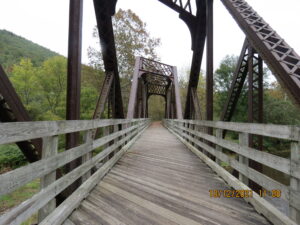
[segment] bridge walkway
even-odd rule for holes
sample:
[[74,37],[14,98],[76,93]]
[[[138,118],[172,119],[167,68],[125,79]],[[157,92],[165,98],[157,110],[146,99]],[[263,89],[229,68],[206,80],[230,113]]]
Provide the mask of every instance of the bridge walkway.
[[190,225],[198,224],[217,225],[265,224],[269,224],[267,220],[256,212],[251,205],[247,204],[242,198],[211,198],[208,191],[215,189],[219,190],[230,189],[228,185],[173,135],[159,123],[153,123],[130,149],[93,190],[90,194],[72,214],[64,224],[83,224],[135,225],[152,224],[171,225],[175,224]]

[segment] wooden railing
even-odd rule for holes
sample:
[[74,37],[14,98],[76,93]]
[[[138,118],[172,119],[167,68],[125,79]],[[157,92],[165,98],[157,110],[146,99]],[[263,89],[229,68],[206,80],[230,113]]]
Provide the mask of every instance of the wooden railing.
[[[138,137],[147,127],[150,121],[146,119],[122,120],[115,120],[66,121],[0,123],[0,144],[5,144],[38,138],[43,138],[43,142],[42,159],[34,163],[28,165],[0,175],[0,196],[10,193],[30,182],[41,177],[41,190],[35,195],[9,211],[0,217],[0,224],[20,224],[38,211],[38,216],[39,224],[50,225],[61,224],[99,182],[109,170],[121,157],[124,153],[135,141]],[[58,135],[62,135],[73,132],[81,132],[83,139],[82,144],[66,151],[58,151]],[[78,189],[57,207],[55,197],[77,180],[80,180],[81,184]],[[67,174],[63,174],[59,179],[56,179],[56,170],[76,159],[82,159],[82,164]],[[102,129],[102,137],[92,140],[93,131],[98,128]]]
[[[164,120],[164,125],[226,181],[232,187],[236,190],[245,190],[240,193],[248,193],[251,191],[252,196],[243,198],[255,207],[257,211],[265,215],[269,220],[275,224],[300,224],[300,127],[294,126],[271,125],[261,124],[239,123],[225,122],[186,120]],[[291,156],[289,159],[280,157],[263,151],[248,147],[249,135],[259,135],[278,139],[291,141]],[[290,178],[290,186],[285,185],[275,180],[263,173],[249,167],[249,159],[288,175]],[[290,219],[262,197],[265,193],[269,193],[273,194],[273,191],[279,197],[289,202],[289,215]],[[225,130],[238,133],[239,137],[238,143],[228,140],[223,139],[223,131]],[[248,179],[253,180],[263,188],[262,195],[257,194],[248,187]],[[224,162],[235,170],[239,172],[238,179],[233,176],[219,165]],[[205,131],[212,128],[214,135],[209,135]],[[229,152],[236,154],[236,157],[230,157]],[[215,157],[215,163],[208,155]]]

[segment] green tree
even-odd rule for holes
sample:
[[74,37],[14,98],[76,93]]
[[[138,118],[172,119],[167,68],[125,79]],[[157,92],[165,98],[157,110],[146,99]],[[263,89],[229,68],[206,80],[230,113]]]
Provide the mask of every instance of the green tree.
[[[124,10],[120,9],[113,18],[113,24],[117,56],[119,69],[122,94],[125,112],[127,107],[131,85],[131,78],[133,74],[135,62],[135,57],[140,56],[151,59],[158,60],[158,56],[156,52],[156,48],[160,45],[160,39],[152,37],[148,31],[146,25],[135,13],[130,10]],[[89,47],[88,49],[89,65],[96,69],[100,71],[104,70],[101,52],[96,49]],[[98,31],[96,27],[95,27],[93,32],[93,36],[99,41]]]
[[[150,33],[147,30],[146,24],[136,14],[130,10],[124,10],[120,9],[113,18],[113,24],[115,40],[119,69],[121,77],[125,77],[130,78],[132,75],[136,56],[141,56],[152,59],[159,59],[155,49],[160,45],[160,39],[158,38],[151,37]],[[94,68],[101,69],[103,70],[102,60],[102,56],[100,52],[93,48],[89,47],[88,52],[90,63]],[[96,27],[95,27],[93,32],[93,36],[99,41],[98,31]]]
[[39,113],[40,109],[39,110],[39,105],[41,101],[40,91],[36,74],[38,69],[34,67],[30,59],[24,58],[22,59],[21,59],[19,64],[14,65],[12,70],[11,81],[16,91],[20,97],[22,102],[29,112],[33,120]]
[[[38,82],[43,96],[45,101],[44,104],[44,109],[47,113],[47,117],[51,117],[57,119],[61,119],[65,118],[66,91],[67,64],[66,58],[61,56],[55,56],[43,62],[43,63],[38,72]],[[47,118],[50,119],[52,118]]]

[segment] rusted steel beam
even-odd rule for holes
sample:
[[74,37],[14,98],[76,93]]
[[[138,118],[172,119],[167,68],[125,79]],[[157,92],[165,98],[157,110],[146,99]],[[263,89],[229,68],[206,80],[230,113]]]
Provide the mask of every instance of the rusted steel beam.
[[[1,65],[0,66],[0,122],[14,122],[31,121],[30,117],[24,106],[21,101],[14,88],[7,76]],[[35,140],[18,142],[16,143],[26,158],[30,162],[34,162],[40,159],[41,155],[42,139],[33,139]]]
[[236,108],[236,106],[246,79],[248,71],[248,50],[249,44],[247,40],[248,39],[245,39],[237,65],[233,76],[233,80],[230,87],[229,94],[222,112],[220,119],[222,121],[230,121]]
[[192,93],[192,97],[191,95],[193,101],[194,111],[193,115],[193,119],[197,120],[201,120],[202,118],[201,111],[200,102],[198,98],[197,92],[194,88],[191,93]]
[[120,82],[116,52],[114,36],[112,22],[112,17],[115,13],[115,9],[117,0],[94,0],[94,5],[99,35],[104,65],[106,76],[113,74],[114,90],[114,98],[112,106],[114,106],[112,118],[124,118],[123,105]]
[[[206,52],[207,56],[206,63],[207,63],[206,68],[206,120],[213,120],[213,91],[214,93],[213,86],[213,0],[206,0],[207,4],[207,11],[206,15],[207,17],[206,24],[207,22],[206,31],[207,36],[206,39]],[[209,133],[212,133],[212,129],[208,129]]]
[[[81,60],[82,38],[82,22],[83,4],[83,0],[70,0],[69,11],[69,31],[68,50],[68,54],[67,91],[66,114],[66,120],[80,120],[80,101],[81,79]],[[73,133],[66,134],[66,150],[70,149],[79,145],[79,133],[77,132]],[[63,196],[66,197],[72,194],[80,184],[79,180],[78,182],[75,182],[71,185],[64,191]],[[66,165],[66,172],[70,172],[81,164],[81,158],[73,161]]]
[[191,94],[192,87],[197,89],[199,78],[200,71],[202,60],[205,42],[206,34],[206,1],[197,1],[197,10],[196,21],[193,26],[194,27],[189,26],[192,38],[192,47],[193,53],[191,69],[186,100],[184,118],[187,119],[191,119],[192,112],[193,108],[194,108],[192,104],[193,104]]
[[[66,120],[76,120],[80,119],[80,104],[81,70],[81,60],[82,38],[82,20],[83,0],[71,0],[70,3],[69,26],[69,31],[68,54],[68,65],[67,88],[67,97]],[[72,134],[68,134],[67,137],[66,148],[69,149],[73,147],[77,146],[79,137],[77,132]]]
[[277,34],[270,25],[266,23],[250,5],[244,0],[221,0],[222,2],[231,14],[240,27],[246,35],[250,43],[268,65],[271,70],[281,84],[299,107],[300,107],[300,56]]
[[183,119],[182,108],[182,106],[180,98],[180,93],[178,81],[177,69],[174,65],[173,67],[173,79],[174,93],[175,97],[174,95],[175,100],[176,114],[177,119]]
[[[248,64],[249,71],[248,76],[248,122],[253,123],[263,123],[263,63],[261,57],[255,52],[254,48],[250,47],[249,46],[248,55],[249,53]],[[249,135],[249,147],[262,151],[263,147],[263,141],[262,136],[254,135]],[[262,172],[262,164],[256,162],[252,160],[249,160],[249,167],[250,167],[258,171]],[[260,189],[261,191],[261,186],[254,182],[256,181],[249,180],[249,186],[258,193]]]
[[190,0],[185,0],[185,4],[183,4],[182,0],[177,1],[175,0],[159,0],[159,1],[175,11],[181,14],[193,15],[193,10],[191,6]]
[[132,84],[130,92],[129,102],[128,104],[127,119],[130,119],[134,118],[136,102],[137,100],[138,82],[141,65],[141,62],[140,57],[137,57],[135,63],[135,67],[133,76],[132,80]]

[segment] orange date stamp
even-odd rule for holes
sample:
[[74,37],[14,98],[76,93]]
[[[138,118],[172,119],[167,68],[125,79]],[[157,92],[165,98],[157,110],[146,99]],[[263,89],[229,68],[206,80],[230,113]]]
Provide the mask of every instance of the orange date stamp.
[[[253,196],[253,191],[251,190],[232,190],[228,189],[223,190],[213,189],[214,190],[209,190],[209,193],[210,197],[215,198],[219,198],[223,197],[228,198],[252,198]],[[276,190],[260,190],[258,194],[261,197],[265,197],[267,196],[275,198],[280,198],[281,196],[281,190],[274,189]]]
[[252,198],[253,196],[253,191],[251,190],[219,190],[213,189],[215,190],[209,190],[210,197],[215,198],[219,198],[223,197],[228,198]]

